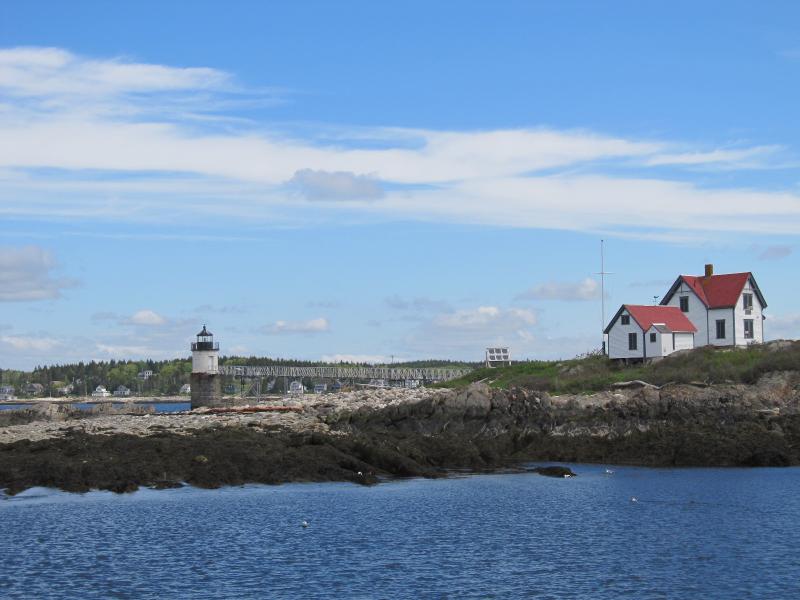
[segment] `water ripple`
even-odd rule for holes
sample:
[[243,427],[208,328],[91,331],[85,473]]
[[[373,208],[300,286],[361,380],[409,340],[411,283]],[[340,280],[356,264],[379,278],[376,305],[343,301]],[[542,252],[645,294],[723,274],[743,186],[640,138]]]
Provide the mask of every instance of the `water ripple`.
[[0,575],[0,598],[103,598],[421,598],[723,598],[800,597],[800,563],[794,551],[800,507],[800,469],[713,469],[655,470],[618,467],[612,477],[604,476],[602,467],[572,465],[580,476],[566,481],[527,473],[394,482],[367,488],[344,484],[301,484],[276,487],[250,486],[212,491],[182,489],[118,496],[101,492],[73,495],[39,489],[0,502],[0,542],[4,567]]

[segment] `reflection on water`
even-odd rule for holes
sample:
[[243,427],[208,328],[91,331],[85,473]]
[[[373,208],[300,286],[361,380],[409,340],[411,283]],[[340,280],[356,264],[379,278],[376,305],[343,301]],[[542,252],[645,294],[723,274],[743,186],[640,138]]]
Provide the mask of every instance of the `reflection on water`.
[[800,504],[800,469],[702,469],[664,470],[615,467],[613,475],[604,473],[605,466],[570,465],[579,477],[557,480],[533,474],[486,475],[439,480],[407,480],[366,487],[344,484],[295,484],[276,487],[252,486],[209,491],[186,488],[116,496],[105,491],[76,496],[37,488],[0,502],[0,543],[5,565],[0,574],[0,597],[37,597],[328,598],[511,597],[576,598],[800,598],[800,562],[795,547]]

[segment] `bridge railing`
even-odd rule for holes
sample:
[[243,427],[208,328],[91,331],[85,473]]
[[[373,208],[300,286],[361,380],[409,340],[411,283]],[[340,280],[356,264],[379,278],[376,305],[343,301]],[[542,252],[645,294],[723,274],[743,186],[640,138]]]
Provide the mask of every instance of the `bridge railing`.
[[383,367],[349,366],[291,366],[283,365],[261,366],[221,365],[218,372],[223,375],[242,377],[273,377],[351,379],[381,379],[393,381],[409,380],[426,381],[446,381],[462,377],[471,371],[466,368],[405,368]]

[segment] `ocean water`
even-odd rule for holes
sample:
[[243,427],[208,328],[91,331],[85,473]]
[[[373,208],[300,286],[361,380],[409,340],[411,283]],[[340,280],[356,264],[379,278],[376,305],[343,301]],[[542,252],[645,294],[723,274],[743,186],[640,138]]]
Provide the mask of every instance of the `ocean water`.
[[579,477],[558,480],[533,474],[476,475],[441,480],[403,479],[367,488],[348,484],[299,484],[202,490],[187,488],[163,491],[146,490],[123,496],[97,492],[77,496],[38,488],[0,501],[0,598],[18,598],[677,598],[800,598],[800,469],[652,469],[616,467],[610,476],[599,466],[571,465]]

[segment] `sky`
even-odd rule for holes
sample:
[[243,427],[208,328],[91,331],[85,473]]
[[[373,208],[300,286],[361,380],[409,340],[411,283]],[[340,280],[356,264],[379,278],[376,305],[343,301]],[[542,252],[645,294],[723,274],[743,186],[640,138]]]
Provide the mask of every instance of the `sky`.
[[718,273],[752,271],[767,301],[767,338],[800,337],[799,170],[800,5],[794,2],[402,2],[116,2],[9,0],[0,4],[0,369],[89,360],[189,357],[189,343],[205,322],[226,354],[377,362],[433,358],[481,361],[485,346],[508,345],[514,359],[568,358],[598,349],[601,342],[600,242],[605,240],[605,319],[623,303],[652,304],[680,274],[701,274],[706,262]]

